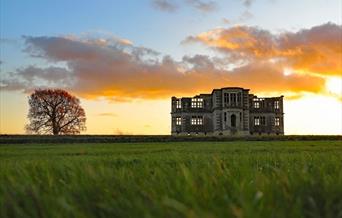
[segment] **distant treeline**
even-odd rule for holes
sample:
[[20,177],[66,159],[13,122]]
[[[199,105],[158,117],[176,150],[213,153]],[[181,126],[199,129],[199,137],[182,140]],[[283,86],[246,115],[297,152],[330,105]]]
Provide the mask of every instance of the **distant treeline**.
[[228,136],[181,136],[159,135],[61,135],[57,136],[49,135],[0,135],[0,144],[14,144],[37,143],[119,143],[146,142],[174,142],[197,141],[297,141],[320,140],[341,140],[342,144],[342,135],[296,135],[274,136]]

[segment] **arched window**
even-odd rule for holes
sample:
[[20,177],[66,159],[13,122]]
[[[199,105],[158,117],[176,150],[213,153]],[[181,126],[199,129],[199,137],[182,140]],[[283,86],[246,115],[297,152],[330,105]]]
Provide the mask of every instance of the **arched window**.
[[231,127],[236,127],[236,115],[234,114],[232,115],[231,116]]

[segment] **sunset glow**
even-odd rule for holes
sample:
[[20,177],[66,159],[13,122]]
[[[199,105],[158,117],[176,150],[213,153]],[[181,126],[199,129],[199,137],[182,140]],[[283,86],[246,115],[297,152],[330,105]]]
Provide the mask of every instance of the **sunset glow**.
[[[252,1],[249,6],[240,1],[202,1],[208,4],[195,4],[190,1],[157,1],[147,0],[134,2],[120,1],[96,4],[88,2],[76,1],[72,5],[82,5],[82,10],[75,11],[66,0],[53,6],[41,1],[24,2],[20,1],[1,0],[0,98],[0,134],[25,134],[24,127],[28,110],[27,97],[35,88],[62,88],[79,97],[87,115],[87,134],[170,134],[170,100],[172,96],[193,96],[200,93],[211,93],[212,89],[231,86],[247,88],[260,96],[285,96],[285,134],[342,134],[342,39],[341,12],[341,2],[337,0],[321,1]],[[291,10],[291,19],[283,17]],[[64,16],[63,22],[57,17]]]

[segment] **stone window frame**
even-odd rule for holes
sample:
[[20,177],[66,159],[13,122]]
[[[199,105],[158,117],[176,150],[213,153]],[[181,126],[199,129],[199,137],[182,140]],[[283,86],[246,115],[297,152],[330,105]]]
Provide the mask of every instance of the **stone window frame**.
[[264,103],[265,99],[263,98],[253,98],[253,108],[257,108],[256,109],[264,107]]
[[203,108],[204,104],[204,102],[203,98],[192,98],[191,101],[191,108]]
[[176,117],[176,124],[177,126],[181,126],[182,124],[182,118],[180,117]]
[[203,123],[203,116],[192,116],[191,119],[191,125],[203,125],[204,121]]
[[260,126],[260,117],[254,117],[254,126]]
[[182,108],[182,104],[181,99],[177,99],[176,102],[176,108],[178,109]]
[[280,126],[280,117],[275,117],[274,120],[274,125],[276,126]]
[[275,109],[279,109],[280,107],[280,103],[277,99],[275,102],[274,100],[274,107]]
[[260,109],[260,102],[258,101],[254,101],[253,103],[253,107],[258,109],[259,107]]
[[258,116],[254,117],[254,126],[266,126],[266,117],[264,116]]
[[225,105],[229,105],[230,102],[229,97],[229,93],[224,93],[224,103]]

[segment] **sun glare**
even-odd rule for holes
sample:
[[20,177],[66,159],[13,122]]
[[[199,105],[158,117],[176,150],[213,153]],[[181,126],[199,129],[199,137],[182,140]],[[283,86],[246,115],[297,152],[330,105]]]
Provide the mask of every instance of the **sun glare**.
[[327,91],[333,94],[342,95],[342,77],[334,77],[327,79],[326,83],[326,87]]
[[289,68],[285,68],[283,71],[283,75],[286,76],[288,76],[292,74],[293,72],[293,70]]

